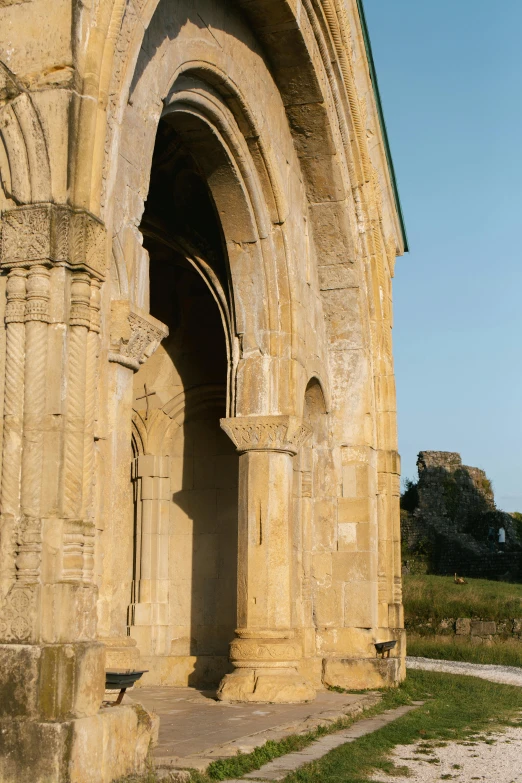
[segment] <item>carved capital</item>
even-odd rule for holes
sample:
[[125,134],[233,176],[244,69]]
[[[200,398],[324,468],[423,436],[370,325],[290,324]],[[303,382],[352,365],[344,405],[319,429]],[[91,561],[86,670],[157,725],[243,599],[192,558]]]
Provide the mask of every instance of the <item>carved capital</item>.
[[250,451],[270,451],[287,452],[295,456],[312,432],[311,428],[298,417],[285,415],[273,415],[271,416],[250,416],[220,419],[220,423],[222,428],[231,439],[240,453]]
[[122,300],[112,302],[111,339],[111,348],[109,354],[109,361],[119,363],[135,371],[152,355],[164,338],[168,336],[168,328],[161,322],[150,315],[130,305],[128,301]]
[[84,210],[76,210],[68,206],[49,204],[33,204],[10,209],[3,212],[0,245],[0,267],[4,269],[54,264],[64,265],[72,269],[84,270],[101,279],[105,277],[106,265],[106,234],[104,225],[95,216]]

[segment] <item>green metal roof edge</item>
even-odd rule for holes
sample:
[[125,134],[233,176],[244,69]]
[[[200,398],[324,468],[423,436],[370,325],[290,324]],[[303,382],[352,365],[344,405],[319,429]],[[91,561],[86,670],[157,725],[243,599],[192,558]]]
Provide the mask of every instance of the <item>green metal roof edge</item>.
[[363,0],[356,0],[359,12],[363,37],[365,46],[371,80],[373,85],[376,103],[384,144],[386,157],[391,177],[396,207],[399,219],[405,252],[409,251],[407,234],[405,224],[396,177],[382,105],[369,33],[364,10]]

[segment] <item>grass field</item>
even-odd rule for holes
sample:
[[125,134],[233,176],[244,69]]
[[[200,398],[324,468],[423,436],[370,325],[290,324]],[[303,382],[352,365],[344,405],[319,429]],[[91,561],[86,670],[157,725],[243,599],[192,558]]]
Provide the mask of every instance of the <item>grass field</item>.
[[474,644],[469,637],[449,636],[417,636],[409,634],[407,638],[407,655],[418,656],[434,659],[464,661],[480,664],[489,664],[522,667],[522,641],[515,639],[501,640],[485,644]]
[[402,772],[390,762],[389,755],[395,746],[423,741],[419,751],[427,753],[449,741],[474,741],[487,732],[501,725],[521,725],[522,689],[511,686],[499,685],[475,678],[441,674],[431,672],[411,671],[405,684],[398,689],[397,697],[407,695],[411,699],[427,699],[425,706],[410,713],[385,727],[354,742],[335,749],[322,759],[307,766],[285,778],[284,783],[367,783],[369,776],[380,771],[385,773]]
[[465,585],[456,585],[452,577],[425,575],[405,575],[403,581],[403,598],[407,623],[414,618],[420,622],[427,622],[431,620],[434,624],[446,618],[474,617],[498,621],[522,617],[522,584],[516,584],[478,579],[469,579]]

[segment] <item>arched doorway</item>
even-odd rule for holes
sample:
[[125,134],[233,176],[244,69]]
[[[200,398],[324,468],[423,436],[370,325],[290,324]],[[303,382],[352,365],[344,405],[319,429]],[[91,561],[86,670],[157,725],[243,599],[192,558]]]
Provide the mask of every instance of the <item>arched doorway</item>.
[[140,228],[149,258],[149,284],[150,314],[169,327],[169,336],[134,377],[134,417],[142,452],[136,458],[133,472],[135,505],[135,575],[130,616],[130,633],[137,641],[143,658],[157,683],[201,685],[218,682],[228,668],[228,647],[237,622],[237,547],[238,459],[232,443],[220,427],[219,420],[227,414],[230,356],[228,309],[228,266],[220,223],[206,179],[190,149],[172,122],[162,120],[158,126],[149,192]]

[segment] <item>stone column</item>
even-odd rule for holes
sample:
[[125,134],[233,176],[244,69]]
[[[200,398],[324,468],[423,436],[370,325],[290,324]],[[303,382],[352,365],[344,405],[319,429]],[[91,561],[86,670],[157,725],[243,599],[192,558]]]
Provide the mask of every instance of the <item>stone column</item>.
[[286,703],[309,701],[315,697],[315,689],[299,674],[299,663],[302,656],[301,643],[292,627],[292,508],[293,468],[292,459],[312,431],[300,420],[291,416],[274,415],[231,418],[221,420],[221,425],[233,441],[240,455],[239,477],[238,564],[238,629],[229,649],[234,671],[222,680],[217,697],[225,701],[281,702]]

